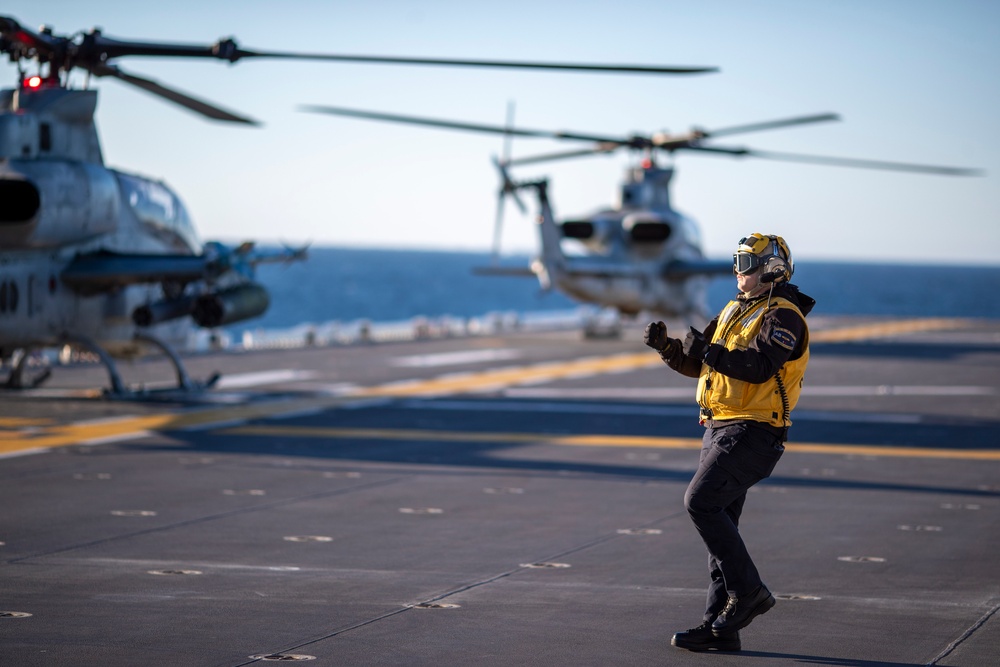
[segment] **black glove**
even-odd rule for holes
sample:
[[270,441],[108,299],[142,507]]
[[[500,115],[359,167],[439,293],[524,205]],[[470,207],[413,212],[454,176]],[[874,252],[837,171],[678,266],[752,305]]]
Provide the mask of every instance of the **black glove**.
[[702,362],[707,354],[709,344],[702,333],[691,327],[683,343],[682,349],[685,355],[696,359]]
[[644,333],[644,344],[658,351],[661,351],[668,346],[667,330],[667,326],[661,321],[649,323],[646,327]]

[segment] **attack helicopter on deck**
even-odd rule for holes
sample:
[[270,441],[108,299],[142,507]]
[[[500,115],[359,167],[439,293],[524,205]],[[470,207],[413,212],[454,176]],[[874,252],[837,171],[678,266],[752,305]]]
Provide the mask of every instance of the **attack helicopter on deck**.
[[[483,267],[482,273],[535,276],[543,289],[554,288],[580,302],[614,310],[631,317],[643,312],[666,317],[707,320],[706,291],[711,277],[732,276],[732,261],[707,258],[703,255],[700,229],[694,220],[672,207],[669,185],[675,172],[673,166],[661,166],[659,158],[687,150],[717,155],[749,157],[847,167],[954,176],[978,175],[973,169],[778,152],[709,144],[708,140],[731,135],[837,120],[837,114],[827,113],[760,122],[710,130],[695,128],[681,135],[662,132],[646,136],[619,137],[569,131],[550,131],[514,127],[509,114],[506,126],[481,124],[321,105],[303,105],[302,111],[363,119],[505,135],[503,157],[493,159],[501,177],[494,231],[493,258],[497,258],[505,197],[513,197],[522,211],[526,209],[517,195],[522,190],[535,191],[539,208],[540,255],[527,267]],[[516,182],[509,173],[511,167],[609,153],[623,148],[638,158],[628,169],[616,203],[585,216],[556,221],[548,193],[549,179]],[[538,138],[591,143],[585,148],[512,159],[508,156],[511,137]],[[562,242],[582,244],[583,254],[567,254]]]
[[[401,64],[645,74],[694,74],[712,71],[716,68],[491,61],[253,51],[239,47],[232,38],[205,45],[111,39],[97,29],[66,37],[47,27],[32,32],[10,17],[0,17],[0,49],[19,69],[17,87],[0,92],[0,362],[11,363],[6,388],[36,387],[48,373],[26,378],[27,360],[41,348],[72,346],[95,352],[108,369],[112,395],[124,397],[135,395],[122,382],[112,357],[139,355],[151,346],[168,355],[176,370],[179,390],[188,391],[208,387],[215,381],[192,382],[173,348],[184,344],[193,326],[210,329],[259,316],[268,308],[268,291],[253,278],[258,264],[304,260],[305,249],[262,251],[249,242],[233,247],[217,242],[202,243],[180,198],[164,182],[106,167],[94,120],[98,91],[70,86],[70,73],[81,70],[87,79],[107,77],[138,88],[212,120],[253,125],[255,120],[149,79],[125,72],[114,61],[129,56],[197,58],[236,62],[243,59],[274,58],[363,63]],[[36,71],[27,73],[22,65],[31,64]]]

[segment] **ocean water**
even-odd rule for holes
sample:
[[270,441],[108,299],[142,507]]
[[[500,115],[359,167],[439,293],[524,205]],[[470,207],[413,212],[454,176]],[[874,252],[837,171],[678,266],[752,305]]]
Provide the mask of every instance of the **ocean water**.
[[[239,335],[245,330],[290,328],[302,323],[348,322],[365,319],[375,322],[392,322],[419,317],[476,317],[491,313],[558,311],[575,309],[581,305],[554,291],[542,292],[534,278],[479,276],[472,269],[490,265],[489,253],[312,247],[307,261],[283,266],[262,266],[256,278],[271,291],[271,307],[262,317],[229,327],[232,334]],[[912,266],[908,265],[814,262],[799,260],[793,282],[817,301],[815,315],[867,315],[1000,318],[1000,266]],[[726,277],[712,281],[708,292],[709,310],[716,313],[736,292],[734,279]],[[504,257],[504,265],[526,266],[531,257]]]

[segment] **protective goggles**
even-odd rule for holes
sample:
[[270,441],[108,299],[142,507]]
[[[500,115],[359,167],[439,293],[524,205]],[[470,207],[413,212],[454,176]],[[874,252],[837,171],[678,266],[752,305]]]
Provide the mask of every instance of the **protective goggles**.
[[734,273],[740,275],[751,275],[758,271],[764,262],[758,255],[747,253],[737,253],[733,255],[734,267],[733,265]]

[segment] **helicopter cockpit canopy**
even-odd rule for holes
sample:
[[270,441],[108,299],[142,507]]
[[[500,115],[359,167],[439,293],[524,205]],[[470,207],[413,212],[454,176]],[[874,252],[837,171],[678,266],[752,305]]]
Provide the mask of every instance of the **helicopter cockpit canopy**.
[[182,202],[165,184],[116,171],[116,175],[121,188],[123,201],[127,203],[146,232],[152,234],[178,251],[196,253],[200,252],[201,244],[193,224]]

